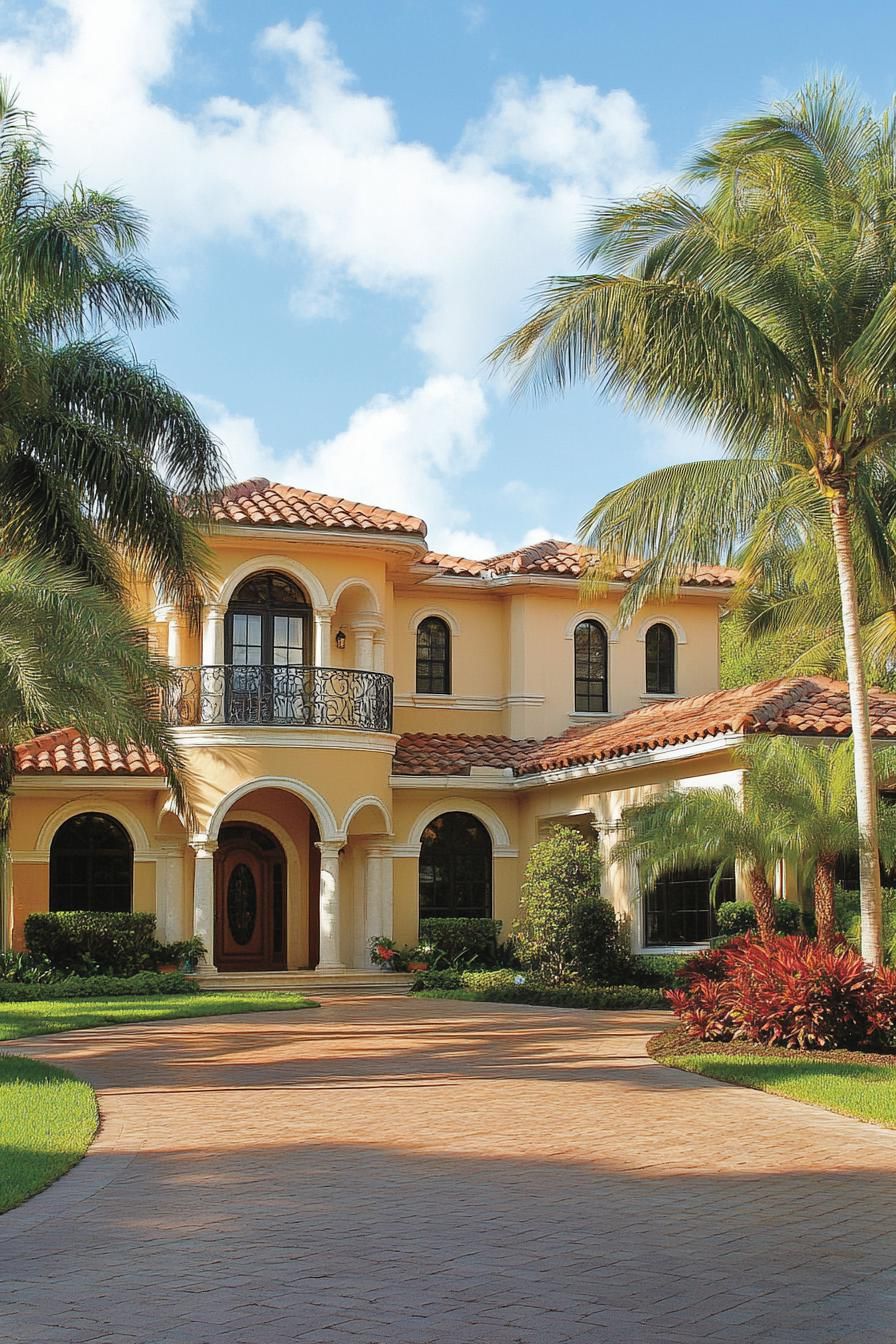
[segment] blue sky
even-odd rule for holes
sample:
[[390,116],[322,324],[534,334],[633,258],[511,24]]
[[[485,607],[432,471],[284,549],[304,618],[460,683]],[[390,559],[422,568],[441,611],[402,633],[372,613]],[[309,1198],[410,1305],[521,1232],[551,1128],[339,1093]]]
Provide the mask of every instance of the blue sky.
[[666,462],[700,454],[701,443],[676,428],[638,420],[580,390],[563,400],[515,402],[483,368],[483,355],[527,312],[527,295],[548,274],[573,268],[580,224],[595,204],[672,178],[696,144],[720,123],[783,95],[819,68],[844,71],[879,105],[891,96],[896,14],[891,5],[661,3],[625,7],[581,0],[336,0],[309,8],[292,0],[33,0],[0,4],[0,70],[15,82],[50,142],[59,178],[119,189],[150,216],[152,260],[174,292],[181,316],[177,325],[137,335],[135,347],[193,397],[228,449],[237,476],[261,475],[423,514],[436,547],[481,556],[545,535],[572,536],[585,507],[612,486]]

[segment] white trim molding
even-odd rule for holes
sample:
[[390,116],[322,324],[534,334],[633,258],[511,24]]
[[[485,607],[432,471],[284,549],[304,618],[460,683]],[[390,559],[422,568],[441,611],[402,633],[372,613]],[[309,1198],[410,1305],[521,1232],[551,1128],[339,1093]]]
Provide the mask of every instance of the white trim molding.
[[273,571],[277,571],[287,574],[303,587],[315,609],[329,606],[327,595],[320,581],[310,570],[295,559],[281,555],[255,555],[238,566],[223,582],[219,591],[212,604],[226,608],[233,593],[242,581],[256,574]]
[[144,827],[138,819],[122,804],[104,799],[92,803],[88,791],[81,796],[61,805],[44,821],[38,834],[33,853],[37,856],[32,861],[36,862],[49,859],[51,844],[56,832],[63,823],[75,816],[83,813],[96,812],[110,816],[121,824],[127,832],[133,847],[135,861],[157,858],[156,852],[152,849]]
[[683,645],[688,643],[686,631],[679,621],[672,617],[662,614],[649,617],[642,621],[636,633],[636,639],[640,642],[646,642],[646,636],[651,627],[655,625],[666,625],[672,630],[679,645]]
[[376,733],[366,730],[347,728],[317,729],[307,728],[291,728],[275,725],[255,728],[211,724],[171,729],[179,746],[196,748],[223,747],[233,748],[253,746],[293,748],[297,746],[308,748],[325,748],[337,750],[378,751],[393,755],[399,735],[392,733]]
[[454,639],[461,634],[460,626],[455,615],[449,610],[431,605],[427,605],[417,609],[409,619],[408,628],[410,632],[415,633],[421,621],[429,617],[437,617],[443,620],[448,626]]
[[479,800],[464,798],[453,798],[449,795],[427,806],[417,817],[410,827],[406,846],[400,846],[399,850],[412,849],[416,844],[418,853],[422,832],[430,822],[443,813],[450,811],[460,811],[470,813],[483,823],[489,832],[492,842],[494,857],[517,857],[518,851],[511,846],[509,833],[504,823],[495,811],[485,803]]
[[206,841],[217,843],[218,832],[228,813],[241,799],[258,790],[266,788],[278,789],[300,798],[314,815],[318,825],[322,842],[344,844],[345,838],[337,827],[336,820],[331,808],[322,795],[305,782],[281,776],[264,776],[243,783],[221,799],[210,818],[204,835],[195,837],[197,842],[204,845]]
[[598,623],[604,630],[609,644],[618,643],[620,632],[620,627],[611,625],[607,615],[599,612],[588,610],[583,610],[575,613],[566,624],[564,631],[564,639],[573,640],[576,628],[584,622],[591,621]]
[[341,825],[341,833],[347,837],[352,820],[366,805],[377,808],[380,812],[384,821],[383,834],[390,837],[393,833],[393,825],[390,812],[383,800],[374,795],[365,795],[355,800],[347,810]]

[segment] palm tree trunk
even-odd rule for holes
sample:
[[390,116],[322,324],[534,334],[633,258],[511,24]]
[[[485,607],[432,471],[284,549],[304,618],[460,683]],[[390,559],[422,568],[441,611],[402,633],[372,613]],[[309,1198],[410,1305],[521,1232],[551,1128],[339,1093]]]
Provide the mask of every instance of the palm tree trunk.
[[761,940],[766,943],[775,936],[775,922],[774,897],[763,870],[755,866],[750,868],[748,878],[752,901],[755,909],[758,929]]
[[839,580],[846,666],[853,736],[859,844],[861,927],[861,949],[864,960],[873,967],[882,965],[882,904],[878,840],[877,795],[867,689],[860,636],[859,612],[847,489],[842,488],[830,498],[833,537]]
[[817,940],[823,947],[828,948],[833,946],[836,936],[835,903],[835,877],[836,855],[828,852],[820,855],[816,865],[813,887]]

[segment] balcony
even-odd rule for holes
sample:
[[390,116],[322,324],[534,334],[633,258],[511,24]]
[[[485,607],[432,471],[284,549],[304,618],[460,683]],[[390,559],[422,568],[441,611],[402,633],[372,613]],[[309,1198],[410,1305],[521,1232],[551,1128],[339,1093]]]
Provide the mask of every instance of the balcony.
[[286,727],[345,728],[377,732],[392,732],[393,687],[391,675],[364,670],[305,666],[260,665],[211,665],[174,669],[175,681],[163,693],[162,718],[171,726],[221,725]]

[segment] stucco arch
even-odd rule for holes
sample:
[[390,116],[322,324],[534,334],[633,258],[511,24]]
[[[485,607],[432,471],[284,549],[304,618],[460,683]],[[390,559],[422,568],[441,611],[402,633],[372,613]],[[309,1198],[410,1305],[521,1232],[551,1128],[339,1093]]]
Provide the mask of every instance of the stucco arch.
[[460,627],[456,617],[449,611],[435,605],[427,605],[417,609],[410,618],[408,624],[408,630],[415,634],[420,622],[429,617],[437,617],[443,620],[449,627],[452,637],[457,637],[460,633]]
[[649,630],[655,625],[666,625],[672,630],[679,645],[687,644],[687,634],[680,622],[665,614],[660,615],[654,615],[645,619],[639,626],[636,635],[638,641],[645,642]]
[[391,835],[393,831],[391,815],[385,804],[376,795],[366,795],[355,800],[348,809],[343,819],[341,830],[347,836],[352,819],[365,807],[369,806],[379,810],[384,823],[383,830],[386,835]]
[[606,614],[587,610],[576,612],[567,623],[564,632],[565,639],[573,640],[577,626],[585,622],[592,621],[601,626],[605,633],[609,643],[617,643],[619,638],[619,627],[610,625]]
[[226,608],[234,592],[243,581],[254,574],[272,571],[278,571],[289,576],[302,586],[315,610],[326,609],[329,605],[326,592],[320,581],[311,571],[294,559],[280,555],[255,556],[236,568],[225,580],[217,596],[215,604]]
[[340,582],[331,597],[329,605],[335,610],[341,598],[353,588],[357,588],[365,593],[370,605],[365,609],[369,614],[381,615],[381,609],[379,600],[375,591],[367,581],[358,577],[349,577]]
[[309,808],[316,818],[322,840],[344,841],[344,833],[337,828],[336,819],[328,803],[316,790],[304,782],[284,777],[267,776],[254,779],[239,786],[224,797],[215,809],[209,821],[206,834],[208,839],[217,839],[220,827],[229,812],[240,799],[256,791],[267,788],[279,789],[299,797]]
[[89,794],[63,804],[44,821],[37,838],[34,854],[49,860],[52,841],[60,826],[72,817],[85,813],[96,813],[108,815],[120,823],[127,833],[133,846],[135,860],[146,854],[150,847],[146,832],[140,821],[123,805],[117,801],[91,798]]
[[469,813],[481,821],[488,831],[492,840],[493,852],[496,856],[513,856],[517,851],[511,848],[510,837],[506,827],[498,814],[488,805],[480,800],[458,796],[449,796],[427,806],[416,818],[410,829],[407,842],[408,848],[419,848],[422,833],[426,826],[438,816],[446,812],[456,811]]

